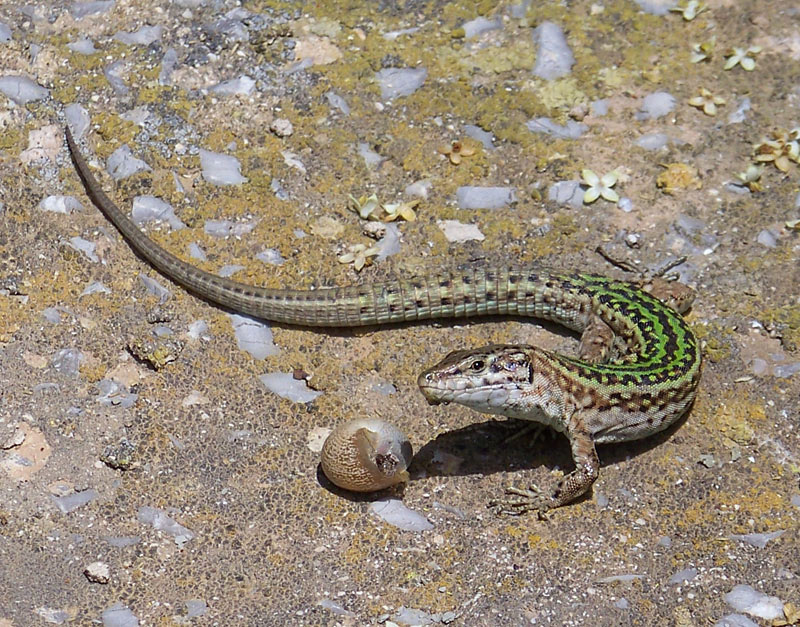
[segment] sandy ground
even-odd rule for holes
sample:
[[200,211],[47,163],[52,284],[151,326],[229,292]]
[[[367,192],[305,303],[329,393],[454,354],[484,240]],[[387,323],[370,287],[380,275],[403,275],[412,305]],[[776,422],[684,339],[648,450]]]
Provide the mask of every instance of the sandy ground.
[[[755,624],[787,624],[800,600],[800,458],[800,241],[795,127],[800,123],[800,3],[712,0],[701,14],[651,15],[629,0],[533,3],[529,8],[489,2],[260,2],[119,0],[109,3],[1,3],[0,75],[46,91],[31,98],[0,99],[0,625],[80,624],[317,625],[412,624],[503,625],[708,625],[736,612],[730,591],[774,596]],[[148,234],[170,250],[212,272],[238,263],[237,280],[278,287],[347,284],[472,262],[543,264],[632,278],[685,258],[676,271],[699,295],[687,318],[704,347],[705,365],[699,396],[685,420],[658,438],[600,449],[602,472],[589,497],[554,512],[550,519],[498,517],[485,507],[510,484],[545,483],[572,466],[566,439],[548,435],[501,445],[509,430],[462,407],[429,407],[416,389],[416,374],[451,350],[495,342],[529,343],[571,353],[578,341],[561,330],[513,319],[321,333],[272,324],[276,353],[259,360],[239,347],[228,313],[190,295],[142,263],[86,197],[62,141],[68,105],[75,119],[88,115],[82,143],[106,189],[127,212],[136,196],[153,195],[171,204],[186,229],[150,224]],[[319,479],[315,436],[354,416],[380,416],[401,426],[419,452],[408,486],[375,496],[348,497]],[[430,181],[413,222],[398,221],[400,252],[361,271],[336,259],[352,244],[373,244],[348,198],[375,195],[384,203],[408,202],[407,185]],[[554,183],[579,180],[583,169],[620,175],[614,189],[631,203],[560,204],[548,195]],[[562,29],[575,60],[570,72],[551,81],[536,76],[534,29],[547,19]],[[322,395],[310,404],[294,403],[266,390],[259,375],[303,370]],[[432,530],[405,532],[376,516],[370,501],[389,494],[430,520]],[[459,209],[456,190],[467,185],[512,187],[517,201],[498,209]],[[203,178],[198,148],[238,158],[245,183],[220,187]],[[407,96],[381,97],[380,71],[425,68],[424,83]],[[106,174],[106,159],[124,144],[150,168],[117,181]],[[539,117],[587,125],[577,140],[533,133],[525,123]],[[659,91],[675,97],[670,110],[654,120],[639,114],[647,96]],[[447,219],[475,226],[484,239],[449,242],[440,224]],[[203,230],[208,219],[255,226],[238,237],[214,238]],[[83,207],[67,212],[47,211],[43,198],[70,195]],[[724,70],[729,49],[756,47],[749,61]],[[458,166],[439,151],[458,139],[469,148]],[[764,170],[745,187],[737,177],[758,157]],[[272,267],[254,256],[275,248],[286,262]],[[214,85],[244,76],[233,95],[211,91]],[[149,293],[140,274],[170,290],[164,299]],[[595,252],[600,246],[638,272],[627,272]],[[496,27],[475,36],[468,30],[480,16]],[[636,142],[653,133],[665,146],[649,151]],[[470,124],[494,135],[493,148],[481,143]],[[723,100],[714,116],[701,110],[715,96]],[[205,252],[206,261],[189,257],[193,242]],[[711,58],[692,64],[692,45]]]

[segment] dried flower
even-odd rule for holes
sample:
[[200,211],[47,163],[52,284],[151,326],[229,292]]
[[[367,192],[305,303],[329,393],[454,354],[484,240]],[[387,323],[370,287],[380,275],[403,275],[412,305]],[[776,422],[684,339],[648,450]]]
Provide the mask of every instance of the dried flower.
[[601,197],[610,202],[615,203],[619,201],[619,195],[611,188],[618,182],[618,174],[613,171],[600,177],[593,171],[585,168],[581,173],[584,184],[589,188],[584,192],[583,201],[586,205],[592,203]]
[[704,61],[710,60],[713,55],[715,44],[715,40],[713,39],[709,41],[700,43],[696,43],[692,45],[692,51],[690,57],[690,62],[694,64]]
[[666,170],[657,176],[656,186],[667,194],[672,194],[681,189],[701,189],[702,185],[696,168],[687,164],[676,162],[678,163],[660,164]]
[[351,195],[350,196],[351,203],[350,207],[363,219],[368,220],[390,222],[401,218],[407,221],[413,221],[417,218],[414,209],[421,201],[417,199],[407,202],[388,204],[381,204],[377,196],[374,194],[367,198],[365,196],[358,199]]
[[724,70],[730,70],[738,64],[746,71],[752,71],[755,66],[755,60],[752,56],[761,52],[762,48],[759,46],[752,46],[746,49],[735,47],[729,50],[726,54],[727,60],[724,66]]
[[447,156],[453,165],[457,165],[461,163],[463,157],[474,155],[476,150],[467,146],[463,145],[461,141],[457,140],[451,143],[450,146],[444,146],[437,149],[439,153]]
[[707,5],[701,5],[698,0],[691,0],[684,6],[677,6],[670,9],[670,11],[681,13],[684,20],[687,21],[691,21],[702,12],[708,10]]
[[688,104],[695,107],[702,109],[706,115],[713,116],[717,114],[717,105],[723,105],[726,103],[725,99],[713,95],[710,91],[705,88],[700,88],[700,95],[689,99]]
[[357,244],[348,247],[348,252],[338,257],[339,263],[352,263],[356,271],[359,271],[367,265],[371,264],[372,260],[371,258],[378,255],[380,251],[378,247],[374,245],[368,248],[365,244]]
[[763,165],[750,164],[746,171],[738,173],[736,176],[742,183],[746,187],[753,193],[763,191],[763,187],[759,181],[764,169]]
[[381,207],[377,196],[374,194],[368,197],[363,196],[358,199],[351,195],[349,197],[351,201],[351,208],[363,219],[379,220],[377,213],[379,213]]
[[772,132],[771,139],[766,139],[759,144],[754,146],[753,157],[757,163],[767,163],[771,162],[776,168],[785,173],[789,171],[790,161],[800,162],[800,140],[797,139],[798,134],[797,129],[793,129],[790,133],[785,130],[777,130]]
[[385,222],[389,222],[397,220],[399,218],[410,222],[416,220],[416,215],[414,209],[420,202],[419,198],[414,200],[400,203],[386,204],[382,206],[386,214],[382,219]]

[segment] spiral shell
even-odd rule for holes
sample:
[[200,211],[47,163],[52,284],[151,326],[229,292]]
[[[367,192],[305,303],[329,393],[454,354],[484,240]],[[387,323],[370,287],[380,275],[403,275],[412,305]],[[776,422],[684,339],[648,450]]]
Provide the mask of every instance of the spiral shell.
[[401,482],[408,481],[409,476],[406,470],[413,456],[412,447],[407,437],[396,426],[379,419],[356,419],[340,425],[333,430],[323,445],[321,453],[321,463],[323,471],[330,481],[341,488],[358,492],[367,492],[376,491]]

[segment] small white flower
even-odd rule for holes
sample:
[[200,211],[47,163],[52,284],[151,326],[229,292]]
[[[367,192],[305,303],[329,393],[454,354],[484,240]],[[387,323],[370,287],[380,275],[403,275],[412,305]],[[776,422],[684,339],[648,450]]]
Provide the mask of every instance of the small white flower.
[[615,203],[619,201],[619,195],[611,188],[618,182],[618,174],[614,171],[608,173],[601,177],[591,170],[585,169],[581,172],[583,183],[589,187],[584,193],[583,200],[584,204],[588,204],[592,203],[601,197],[610,202]]
[[759,181],[764,169],[764,165],[750,164],[746,171],[738,173],[736,176],[742,183],[746,187],[752,192],[763,191],[763,188],[759,182]]
[[372,246],[368,248],[365,244],[357,244],[348,247],[348,252],[338,257],[339,263],[353,263],[355,271],[359,271],[371,262],[371,257],[377,256],[380,251],[377,246]]
[[735,47],[728,51],[726,55],[727,59],[723,70],[730,70],[738,64],[746,71],[752,71],[755,66],[755,60],[752,56],[761,52],[762,48],[759,46],[752,46],[746,49]]
[[375,193],[367,198],[363,197],[358,199],[351,195],[349,197],[351,201],[351,208],[363,219],[379,220],[377,213],[381,208],[380,203]]
[[416,199],[414,200],[405,202],[383,205],[383,208],[386,214],[383,218],[384,222],[394,221],[400,218],[406,221],[416,221],[416,215],[414,209],[420,202],[420,200]]
[[706,5],[701,5],[698,0],[690,0],[685,7],[674,7],[669,10],[675,12],[680,12],[685,21],[691,21],[702,12],[709,9]]
[[715,41],[713,38],[712,40],[700,43],[696,43],[692,44],[690,58],[690,62],[694,64],[709,60],[712,56],[714,51]]
[[713,116],[717,114],[717,106],[726,104],[725,99],[714,95],[706,88],[700,88],[700,95],[689,99],[688,104],[694,107],[701,108],[706,115]]

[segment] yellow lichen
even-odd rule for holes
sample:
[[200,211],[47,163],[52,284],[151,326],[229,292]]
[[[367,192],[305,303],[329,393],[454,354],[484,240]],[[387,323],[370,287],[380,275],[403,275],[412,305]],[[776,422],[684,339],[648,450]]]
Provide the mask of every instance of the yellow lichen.
[[657,178],[656,183],[657,187],[667,194],[672,194],[679,190],[690,189],[701,189],[702,184],[698,177],[697,169],[687,164],[681,163],[662,164],[666,169]]

